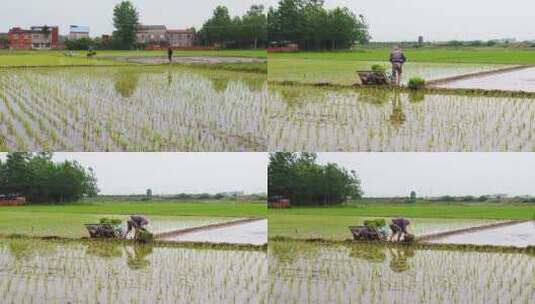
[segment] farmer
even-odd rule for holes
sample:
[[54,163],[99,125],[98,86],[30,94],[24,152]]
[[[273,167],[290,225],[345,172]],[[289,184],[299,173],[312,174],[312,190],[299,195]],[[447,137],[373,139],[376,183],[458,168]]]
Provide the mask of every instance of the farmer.
[[390,55],[390,61],[392,65],[392,76],[394,77],[396,85],[399,86],[401,81],[402,68],[407,59],[406,58],[401,49],[399,46],[395,46],[392,51]]
[[142,229],[149,224],[149,220],[145,217],[140,215],[131,215],[129,219],[127,221],[127,229],[125,233],[124,238],[126,238],[130,232],[130,231],[134,230],[136,236],[139,229]]
[[167,51],[169,63],[172,63],[173,57],[173,48],[172,50],[171,46],[169,46]]
[[402,240],[402,236],[404,240],[409,234],[407,231],[407,227],[410,223],[410,221],[404,218],[394,218],[396,219],[392,219],[392,223],[390,224],[390,228],[392,232],[392,234],[389,239],[392,242],[397,235],[397,240],[398,242]]

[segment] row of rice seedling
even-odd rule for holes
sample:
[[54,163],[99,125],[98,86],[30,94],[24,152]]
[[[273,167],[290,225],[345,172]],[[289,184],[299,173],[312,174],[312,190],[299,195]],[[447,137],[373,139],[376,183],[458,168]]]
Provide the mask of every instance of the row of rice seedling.
[[335,90],[305,87],[271,86],[270,102],[266,111],[270,118],[268,127],[268,145],[272,151],[290,150],[295,151],[498,151],[533,151],[535,147],[533,141],[535,133],[535,103],[529,98],[519,98],[430,94],[426,95],[401,93],[388,90]]
[[48,241],[18,239],[16,240],[3,240],[0,244],[0,292],[4,303],[267,303],[267,257],[265,251],[154,247],[147,245],[125,245],[113,242],[86,242],[82,243],[70,242],[65,243]]
[[10,150],[33,149],[110,151],[119,150],[152,150],[215,151],[265,150],[265,144],[260,132],[259,118],[262,112],[261,106],[268,97],[266,79],[253,74],[229,72],[198,72],[177,68],[168,69],[160,67],[146,72],[131,68],[100,69],[96,72],[86,69],[27,71],[12,71],[0,74],[0,109],[4,115],[10,114],[11,121],[2,119],[2,133]]
[[535,269],[535,262],[532,257],[522,253],[478,252],[462,250],[449,250],[415,249],[409,246],[387,247],[360,244],[350,245],[326,245],[296,242],[272,242],[269,248],[270,301],[274,303],[532,303],[535,299],[535,283],[533,276]]

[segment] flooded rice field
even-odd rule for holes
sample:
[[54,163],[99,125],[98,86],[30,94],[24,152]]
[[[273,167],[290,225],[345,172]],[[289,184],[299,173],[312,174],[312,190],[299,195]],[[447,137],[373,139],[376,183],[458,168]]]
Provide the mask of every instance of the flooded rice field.
[[515,71],[484,76],[478,77],[473,77],[437,85],[437,87],[450,88],[476,89],[495,90],[514,91],[535,92],[535,67]]
[[269,297],[271,303],[400,303],[520,303],[529,304],[535,302],[535,257],[522,253],[511,253],[486,251],[417,249],[410,246],[388,247],[365,244],[327,245],[299,242],[270,242],[269,253],[269,276],[270,280]]
[[[17,234],[26,235],[34,237],[54,236],[66,238],[80,238],[89,236],[84,224],[98,223],[101,218],[112,218],[122,220],[124,226],[126,225],[127,215],[108,214],[63,214],[39,212],[14,212],[2,211],[2,216],[19,219],[26,224],[14,226],[0,222],[0,234],[4,235]],[[203,226],[213,224],[223,223],[229,221],[236,220],[235,218],[221,217],[179,216],[149,216],[150,223],[148,228],[155,233],[160,233]]]
[[3,303],[267,303],[267,256],[266,251],[222,249],[205,249],[162,247],[143,245],[126,245],[114,242],[64,242],[14,239],[0,241],[0,291]]
[[535,246],[535,222],[529,222],[519,223],[502,227],[482,230],[473,232],[461,233],[441,238],[431,240],[430,243],[455,244],[488,245],[499,246],[505,246],[522,247]]
[[305,86],[270,86],[270,101],[264,112],[269,118],[267,129],[270,151],[453,151],[461,152],[466,151],[533,151],[535,147],[535,102],[529,98],[496,97],[473,95],[450,95],[414,93],[401,93],[397,91],[378,89],[339,89],[317,88]]
[[[379,64],[386,68],[387,73],[390,73],[391,64],[387,62],[361,61],[347,61],[345,65],[341,65],[338,61],[333,62],[329,60],[305,60],[270,58],[268,62],[268,79],[271,81],[288,81],[302,83],[328,83],[346,85],[352,85],[356,83],[360,83],[356,71],[359,70],[370,70],[372,65]],[[402,83],[406,84],[411,77],[420,77],[426,80],[433,80],[473,73],[482,72],[509,67],[511,65],[489,64],[435,63],[414,62],[408,62],[404,65],[402,77]]]
[[8,70],[0,71],[0,143],[2,150],[31,151],[51,150],[56,151],[210,151],[266,151],[266,146],[261,137],[262,131],[259,121],[263,111],[262,105],[268,97],[266,76],[261,74],[192,69],[173,67],[117,67],[113,68],[89,68]]
[[227,226],[210,229],[195,231],[178,235],[165,237],[164,240],[178,242],[199,242],[218,243],[239,244],[266,245],[268,236],[267,229],[268,224],[266,220],[258,220],[250,222],[237,224],[232,224]]

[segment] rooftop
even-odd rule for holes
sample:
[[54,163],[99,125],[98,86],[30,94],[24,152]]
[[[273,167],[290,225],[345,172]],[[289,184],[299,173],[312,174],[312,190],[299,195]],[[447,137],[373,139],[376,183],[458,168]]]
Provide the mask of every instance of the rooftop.
[[161,30],[165,31],[166,30],[166,26],[164,25],[138,25],[137,28],[138,31],[156,30]]
[[90,32],[90,28],[87,26],[70,25],[70,32],[73,33],[88,33]]

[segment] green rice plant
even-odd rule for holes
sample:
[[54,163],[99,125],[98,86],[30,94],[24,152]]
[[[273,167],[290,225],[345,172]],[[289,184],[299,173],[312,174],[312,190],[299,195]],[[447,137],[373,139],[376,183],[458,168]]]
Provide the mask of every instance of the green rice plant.
[[419,77],[414,77],[410,79],[409,78],[408,87],[411,89],[416,90],[424,88],[426,83],[424,79]]

